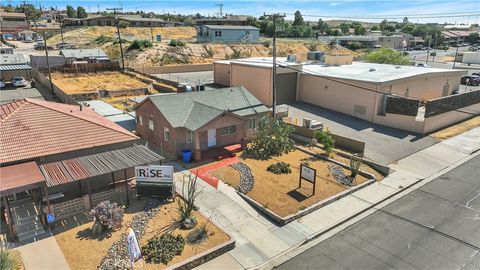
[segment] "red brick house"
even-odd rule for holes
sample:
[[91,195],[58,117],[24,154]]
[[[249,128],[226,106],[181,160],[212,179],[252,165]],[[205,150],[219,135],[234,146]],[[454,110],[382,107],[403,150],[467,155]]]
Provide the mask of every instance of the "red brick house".
[[267,115],[270,110],[265,106],[244,87],[233,87],[220,89],[165,95],[158,95],[150,96],[139,104],[135,109],[137,120],[137,134],[149,142],[159,146],[163,150],[176,156],[180,155],[182,150],[190,149],[194,154],[194,160],[200,160],[202,156],[202,151],[229,145],[241,143],[245,139],[250,138],[254,131],[260,118]]

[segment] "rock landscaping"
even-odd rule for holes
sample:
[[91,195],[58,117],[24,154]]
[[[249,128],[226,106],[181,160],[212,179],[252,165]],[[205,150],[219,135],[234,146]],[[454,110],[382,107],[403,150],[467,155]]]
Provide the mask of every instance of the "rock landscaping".
[[353,186],[354,184],[353,182],[354,178],[346,175],[342,167],[336,164],[330,164],[328,167],[329,170],[332,175],[335,179],[335,180],[344,185],[349,186]]
[[[129,257],[127,246],[127,234],[123,233],[120,239],[113,244],[107,254],[103,259],[98,268],[102,270],[119,269],[132,269],[132,264]],[[139,239],[144,235],[146,226],[151,219],[159,212],[161,207],[167,201],[161,200],[152,199],[147,202],[143,210],[134,216],[130,225],[135,233],[138,239]]]
[[248,193],[249,192],[253,189],[254,185],[254,177],[252,173],[250,168],[245,164],[241,162],[239,162],[231,165],[233,168],[237,170],[240,174],[240,182],[236,189],[240,192],[244,194]]

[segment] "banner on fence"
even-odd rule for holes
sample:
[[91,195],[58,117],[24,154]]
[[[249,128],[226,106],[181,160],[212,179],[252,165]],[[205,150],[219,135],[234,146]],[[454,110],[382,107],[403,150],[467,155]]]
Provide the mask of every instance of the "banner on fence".
[[173,185],[173,166],[150,165],[148,166],[135,166],[135,177],[137,182],[145,182],[167,184]]

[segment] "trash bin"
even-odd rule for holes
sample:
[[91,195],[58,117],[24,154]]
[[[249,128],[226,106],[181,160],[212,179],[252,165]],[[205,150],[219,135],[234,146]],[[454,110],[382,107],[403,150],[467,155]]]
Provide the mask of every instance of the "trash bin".
[[185,149],[187,150],[182,150],[182,161],[185,163],[190,163],[192,158],[192,151],[189,149]]

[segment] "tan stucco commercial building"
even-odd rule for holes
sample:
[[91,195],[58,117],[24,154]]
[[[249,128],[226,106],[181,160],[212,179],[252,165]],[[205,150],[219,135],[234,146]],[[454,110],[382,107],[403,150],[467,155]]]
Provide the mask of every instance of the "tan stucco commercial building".
[[[419,133],[428,133],[467,118],[472,115],[451,110],[433,115],[427,112],[428,117],[424,117],[427,101],[450,98],[458,95],[452,95],[460,86],[460,77],[467,74],[467,71],[442,69],[355,62],[351,64],[338,66],[319,64],[301,64],[287,62],[283,59],[279,59],[278,63],[282,68],[278,68],[278,74],[292,74],[290,84],[284,84],[278,83],[277,94],[277,104],[299,101],[308,103],[356,117],[364,120],[383,125]],[[239,86],[246,85],[256,97],[269,106],[273,105],[271,99],[271,58],[263,59],[260,65],[258,58],[231,61],[221,61],[214,63],[214,75],[215,83]],[[467,102],[466,110],[480,111],[480,104],[472,104]],[[282,97],[291,97],[295,92],[295,98],[283,102]],[[444,101],[437,101],[437,106]],[[414,106],[408,108],[407,103]]]

